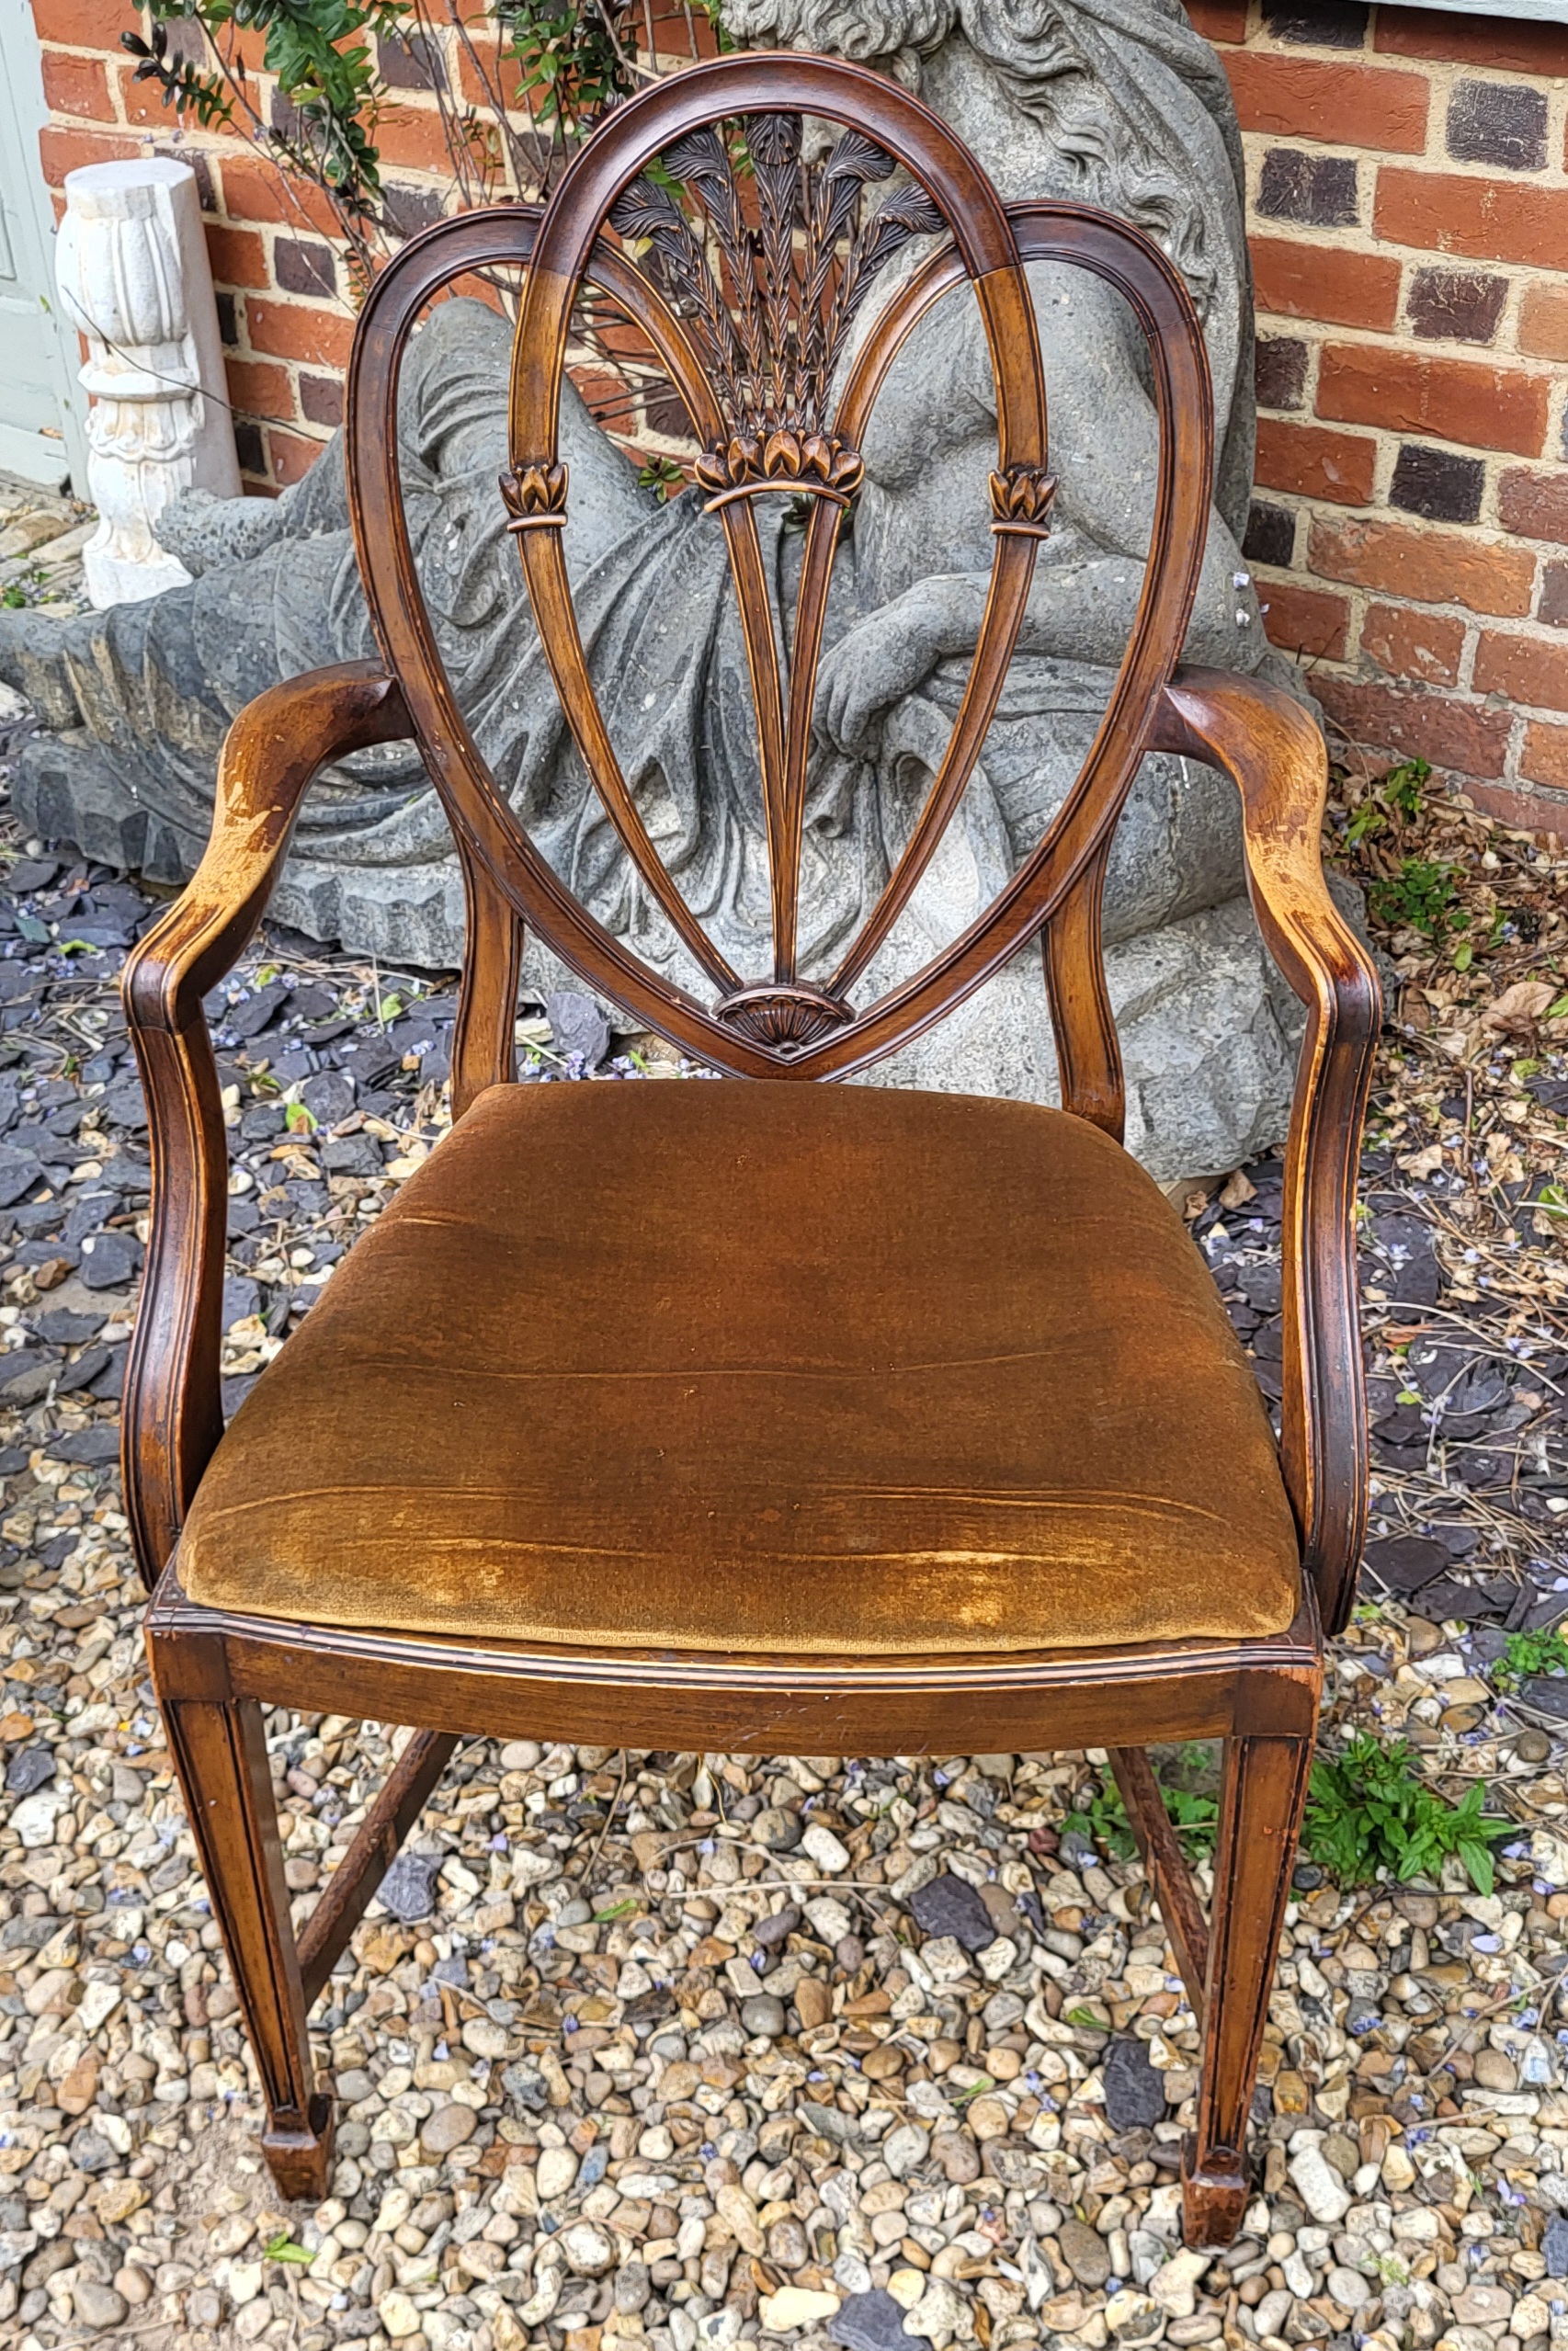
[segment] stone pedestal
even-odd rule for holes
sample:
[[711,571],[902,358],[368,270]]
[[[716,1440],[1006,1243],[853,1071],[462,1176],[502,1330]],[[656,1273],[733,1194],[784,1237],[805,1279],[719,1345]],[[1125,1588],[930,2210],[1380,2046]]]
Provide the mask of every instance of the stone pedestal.
[[101,517],[99,530],[83,551],[88,596],[97,608],[144,598],[188,580],[185,567],[157,544],[158,518],[170,503],[196,488],[227,498],[241,495],[212,288],[194,173],[176,160],[151,157],[82,167],[65,177],[66,210],[58,242],[57,283],[64,315],[86,336],[90,355],[79,379],[88,393],[88,492]]

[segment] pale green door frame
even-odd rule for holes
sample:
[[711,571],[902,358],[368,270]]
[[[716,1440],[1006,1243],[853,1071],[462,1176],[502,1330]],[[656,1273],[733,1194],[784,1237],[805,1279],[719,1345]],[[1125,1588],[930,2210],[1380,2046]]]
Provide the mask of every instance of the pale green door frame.
[[75,380],[79,359],[76,335],[63,327],[54,292],[54,219],[40,156],[39,133],[47,118],[37,36],[28,0],[0,0],[0,469],[55,489],[69,476],[79,495],[85,493],[86,452],[81,422],[86,401]]

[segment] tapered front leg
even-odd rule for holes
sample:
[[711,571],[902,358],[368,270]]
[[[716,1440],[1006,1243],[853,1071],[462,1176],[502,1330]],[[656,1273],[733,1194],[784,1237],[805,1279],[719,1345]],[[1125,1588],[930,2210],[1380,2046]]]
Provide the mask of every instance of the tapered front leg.
[[151,1644],[165,1726],[215,1917],[219,1923],[262,2084],[267,2118],[261,2146],[277,2184],[286,2198],[321,2200],[326,2193],[333,2131],[333,2101],[316,2090],[310,2053],[301,1970],[292,1929],[260,1708],[255,1700],[190,1694],[192,1684],[222,1684],[221,1662],[204,1642],[199,1660],[178,1640]]
[[1183,2147],[1184,2234],[1192,2247],[1226,2246],[1237,2234],[1247,2200],[1245,2136],[1313,1746],[1311,1736],[1245,1735],[1226,1741],[1197,2129]]

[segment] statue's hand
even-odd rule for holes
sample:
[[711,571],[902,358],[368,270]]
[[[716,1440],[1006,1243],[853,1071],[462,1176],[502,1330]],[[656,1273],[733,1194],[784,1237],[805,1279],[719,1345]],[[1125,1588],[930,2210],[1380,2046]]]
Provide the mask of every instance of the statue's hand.
[[918,687],[943,656],[945,630],[942,615],[929,600],[903,598],[859,621],[824,656],[819,672],[814,716],[815,731],[835,748],[860,758],[875,755],[888,710]]

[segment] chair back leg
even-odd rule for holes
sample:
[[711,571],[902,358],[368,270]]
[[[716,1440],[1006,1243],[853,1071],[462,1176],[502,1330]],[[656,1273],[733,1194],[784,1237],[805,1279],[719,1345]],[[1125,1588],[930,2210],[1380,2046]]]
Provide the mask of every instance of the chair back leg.
[[175,1766],[262,2084],[267,2113],[261,2147],[280,2192],[290,2199],[323,2200],[327,2189],[333,2131],[333,2100],[317,2091],[310,2052],[302,1982],[283,1871],[277,1812],[259,1703],[232,1696],[221,1644],[183,1638],[149,1641],[153,1668]]
[[1312,1736],[1244,1735],[1225,1741],[1197,2129],[1183,2149],[1184,2232],[1193,2248],[1228,2245],[1239,2229],[1248,2197],[1245,2138],[1311,1764]]

